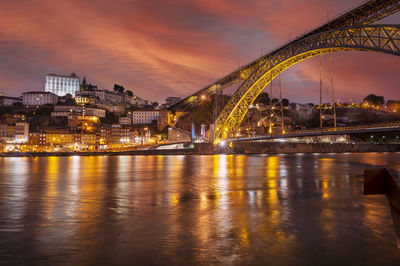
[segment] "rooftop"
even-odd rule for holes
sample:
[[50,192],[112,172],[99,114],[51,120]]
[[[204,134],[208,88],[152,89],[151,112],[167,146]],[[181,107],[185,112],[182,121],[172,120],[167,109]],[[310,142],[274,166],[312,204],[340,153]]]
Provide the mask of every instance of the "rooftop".
[[13,97],[0,95],[0,99],[8,99],[17,100],[21,100],[21,98],[19,97]]
[[22,93],[23,95],[26,94],[49,94],[59,97],[55,94],[50,92],[42,91],[31,91]]
[[75,73],[70,73],[72,74],[68,76],[66,75],[50,74],[45,75],[48,76],[59,77],[70,78],[75,78],[79,79],[79,77],[77,77]]

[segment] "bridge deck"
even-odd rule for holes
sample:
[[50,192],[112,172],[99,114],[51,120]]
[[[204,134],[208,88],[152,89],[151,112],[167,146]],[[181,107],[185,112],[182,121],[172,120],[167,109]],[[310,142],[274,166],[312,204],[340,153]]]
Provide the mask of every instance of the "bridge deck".
[[369,125],[350,127],[323,128],[307,130],[295,131],[288,132],[284,134],[274,134],[266,136],[260,136],[241,138],[231,138],[226,141],[232,142],[241,141],[254,141],[259,140],[280,139],[288,138],[305,137],[320,136],[333,135],[341,135],[363,133],[390,132],[395,131],[400,131],[400,122],[396,122],[392,123],[389,123],[377,125]]
[[174,111],[185,105],[195,101],[199,95],[207,94],[207,95],[215,93],[217,89],[231,86],[246,79],[256,68],[265,62],[275,54],[290,46],[315,34],[335,29],[362,25],[371,24],[397,12],[400,8],[400,0],[370,0],[356,7],[318,27],[300,36],[265,54],[253,61],[239,68],[225,76],[212,83],[200,90],[188,96],[177,103],[169,107],[170,110]]

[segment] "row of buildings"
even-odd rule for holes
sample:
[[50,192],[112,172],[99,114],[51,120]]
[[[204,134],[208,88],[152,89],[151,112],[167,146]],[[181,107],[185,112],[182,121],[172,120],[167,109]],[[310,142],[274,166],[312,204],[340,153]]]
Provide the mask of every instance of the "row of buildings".
[[[118,124],[107,125],[99,123],[98,116],[95,116],[99,110],[86,110],[92,115],[84,116],[86,120],[81,124],[86,126],[78,132],[74,132],[74,127],[76,130],[76,124],[70,122],[77,121],[77,117],[72,116],[68,110],[68,125],[71,128],[55,128],[47,127],[39,132],[29,132],[29,124],[26,120],[26,116],[18,114],[2,114],[0,121],[0,150],[13,151],[17,147],[24,147],[24,151],[45,150],[49,151],[66,150],[72,150],[103,149],[116,147],[117,145],[131,146],[141,145],[158,142],[161,137],[152,135],[149,127],[136,127]],[[57,116],[61,114],[60,109],[51,114]]]
[[[0,112],[0,150],[6,146],[10,149],[16,146],[31,147],[36,146],[57,149],[79,149],[112,147],[116,145],[144,145],[151,143],[158,142],[161,138],[160,132],[169,125],[173,125],[177,117],[166,110],[159,109],[152,103],[135,95],[130,91],[125,91],[123,87],[118,85],[114,86],[114,91],[98,89],[95,85],[87,84],[85,77],[81,83],[79,78],[73,72],[70,76],[66,76],[50,74],[46,76],[44,90],[23,92],[21,97],[8,97],[0,94],[0,106],[9,106],[13,108],[5,108],[9,113]],[[179,101],[179,97],[168,97],[165,106],[171,105]]]
[[97,86],[86,86],[86,79],[83,80],[83,84],[80,84],[80,79],[74,72],[69,76],[50,74],[46,75],[45,82],[44,91],[31,91],[22,93],[22,97],[9,97],[0,95],[0,106],[4,106],[11,105],[18,102],[23,104],[25,106],[38,106],[48,104],[54,105],[59,102],[60,98],[65,97],[68,95],[76,100],[77,103],[84,104],[102,104],[106,106],[120,104],[120,105],[128,103],[138,107],[151,106],[151,102],[134,95],[128,91],[124,92],[118,92],[98,89]]

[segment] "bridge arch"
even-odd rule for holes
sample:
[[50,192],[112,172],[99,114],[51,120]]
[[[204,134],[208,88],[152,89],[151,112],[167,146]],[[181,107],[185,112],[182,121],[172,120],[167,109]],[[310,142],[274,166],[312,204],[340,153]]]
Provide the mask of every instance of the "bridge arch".
[[316,34],[304,39],[300,40],[272,55],[261,65],[251,73],[247,79],[242,83],[225,106],[215,122],[214,139],[214,143],[218,141],[225,136],[236,134],[239,127],[247,112],[257,97],[270,82],[282,72],[296,64],[311,57],[331,52],[352,51],[373,51],[400,56],[400,25],[367,25],[333,30]]

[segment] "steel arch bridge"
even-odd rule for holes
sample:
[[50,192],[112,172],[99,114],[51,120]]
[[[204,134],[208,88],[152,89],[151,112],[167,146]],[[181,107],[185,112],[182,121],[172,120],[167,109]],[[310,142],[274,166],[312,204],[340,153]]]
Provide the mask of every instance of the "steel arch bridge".
[[198,102],[201,96],[214,94],[219,90],[229,87],[237,83],[242,82],[247,79],[250,74],[273,55],[303,39],[313,35],[331,30],[340,29],[347,27],[354,27],[364,25],[369,25],[386,17],[399,11],[400,9],[400,0],[370,0],[354,8],[330,21],[302,35],[282,46],[241,67],[189,96],[167,109],[174,111],[184,108]]
[[272,54],[268,59],[255,69],[239,87],[222,111],[215,122],[214,143],[218,142],[221,139],[236,134],[238,129],[248,110],[256,98],[271,81],[282,72],[295,64],[311,57],[326,53],[344,51],[373,51],[400,56],[400,25],[364,25],[326,31],[317,33],[297,41]]

